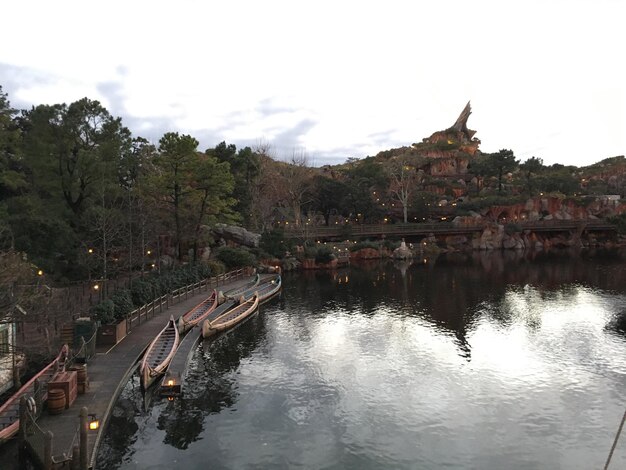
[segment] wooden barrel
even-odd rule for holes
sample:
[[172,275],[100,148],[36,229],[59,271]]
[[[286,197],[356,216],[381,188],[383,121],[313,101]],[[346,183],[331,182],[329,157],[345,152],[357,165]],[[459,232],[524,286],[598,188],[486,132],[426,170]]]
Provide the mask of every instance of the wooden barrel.
[[66,399],[64,390],[55,388],[55,389],[48,390],[48,394],[47,403],[48,413],[52,415],[60,414],[65,409],[65,405]]
[[88,387],[87,364],[83,364],[77,367],[77,379],[78,389],[79,393],[84,394]]

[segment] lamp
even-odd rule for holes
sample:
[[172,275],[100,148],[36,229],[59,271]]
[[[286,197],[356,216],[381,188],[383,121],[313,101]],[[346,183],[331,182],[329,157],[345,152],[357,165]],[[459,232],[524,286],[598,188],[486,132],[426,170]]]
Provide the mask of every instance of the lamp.
[[99,420],[95,414],[88,414],[89,420],[88,424],[89,430],[95,430],[99,429]]

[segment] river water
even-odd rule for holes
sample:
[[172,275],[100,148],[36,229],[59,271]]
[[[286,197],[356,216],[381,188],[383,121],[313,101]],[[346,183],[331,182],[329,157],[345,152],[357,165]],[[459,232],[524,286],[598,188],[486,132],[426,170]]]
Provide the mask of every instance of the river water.
[[[184,397],[171,401],[156,398],[145,411],[137,378],[131,379],[118,402],[98,457],[98,468],[115,469],[284,469],[598,469],[603,468],[626,406],[626,253],[478,253],[416,260],[412,263],[368,263],[332,272],[286,273],[281,297],[263,306],[255,317],[228,334],[200,346],[193,357]],[[626,468],[626,433],[618,443],[610,468]]]

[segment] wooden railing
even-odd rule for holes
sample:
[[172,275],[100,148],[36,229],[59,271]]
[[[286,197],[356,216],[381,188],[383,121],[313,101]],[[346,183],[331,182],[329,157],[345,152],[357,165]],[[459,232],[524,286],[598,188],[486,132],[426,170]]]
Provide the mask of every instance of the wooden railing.
[[250,268],[243,268],[199,281],[195,283],[176,289],[165,295],[157,298],[151,302],[140,307],[130,312],[126,317],[126,331],[129,332],[135,327],[153,317],[157,311],[162,313],[164,305],[166,310],[172,305],[204,291],[205,292],[224,284],[238,279],[247,275]]
[[[394,224],[372,224],[350,225],[322,226],[303,225],[299,227],[290,227],[284,231],[286,238],[324,238],[345,236],[346,238],[372,236],[392,236],[427,235],[431,233],[447,234],[466,233],[476,232],[484,230],[491,223],[480,220],[473,223],[458,224],[451,222],[445,222],[425,224],[420,223]],[[557,231],[577,229],[594,230],[615,230],[615,226],[599,219],[581,220],[517,221],[509,222],[503,225],[517,226],[524,230],[553,230]]]

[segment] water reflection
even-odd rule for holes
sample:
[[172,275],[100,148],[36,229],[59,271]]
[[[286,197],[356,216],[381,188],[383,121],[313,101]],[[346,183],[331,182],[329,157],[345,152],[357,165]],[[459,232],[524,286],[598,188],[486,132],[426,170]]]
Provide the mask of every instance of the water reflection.
[[[129,444],[123,457],[107,468],[163,468],[174,465],[184,468],[204,468],[210,460],[212,468],[422,468],[487,469],[520,468],[600,468],[607,454],[626,402],[625,274],[623,254],[572,257],[570,253],[545,252],[532,254],[460,253],[421,262],[375,262],[330,272],[285,273],[283,297],[227,337],[203,345],[193,359],[185,395],[181,401],[157,403],[147,416],[123,412]],[[622,446],[614,458],[615,469],[626,466],[626,448]]]

